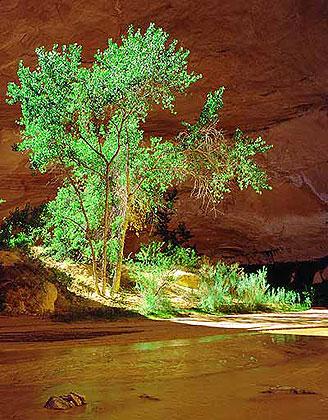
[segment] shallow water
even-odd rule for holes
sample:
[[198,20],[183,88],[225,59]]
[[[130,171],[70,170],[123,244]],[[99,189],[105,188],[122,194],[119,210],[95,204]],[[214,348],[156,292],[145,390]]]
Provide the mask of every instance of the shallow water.
[[[48,345],[42,348],[27,344],[2,350],[0,354],[0,418],[4,420],[70,419],[77,418],[82,420],[109,419],[144,419],[208,419],[245,420],[328,419],[328,377],[327,372],[328,350],[328,338],[249,333],[202,336],[199,328],[199,337],[117,344],[79,342],[76,346],[52,348]],[[73,390],[85,394],[88,406],[64,412],[53,412],[42,408],[49,396],[63,394]],[[316,391],[318,395],[294,395],[262,394],[263,390],[276,385],[289,385]],[[143,393],[159,399],[139,398]]]

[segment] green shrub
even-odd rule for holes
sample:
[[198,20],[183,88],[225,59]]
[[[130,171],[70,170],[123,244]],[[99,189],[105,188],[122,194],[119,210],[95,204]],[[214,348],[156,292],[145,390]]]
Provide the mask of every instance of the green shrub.
[[139,271],[136,279],[136,289],[138,293],[141,297],[141,312],[147,315],[154,314],[162,315],[173,312],[173,308],[170,300],[166,293],[165,288],[168,284],[170,280],[170,277],[159,272],[155,270],[152,270],[147,272],[143,272]]
[[163,269],[161,270],[179,268],[190,269],[198,267],[200,260],[200,256],[197,255],[195,250],[191,248],[185,248],[181,246],[175,246],[171,243],[153,241],[146,245],[142,245],[139,252],[135,256],[134,260],[139,263],[141,263],[145,266],[152,266],[157,265]]
[[241,278],[237,286],[237,297],[238,301],[242,303],[244,308],[251,311],[261,309],[267,302],[267,298],[266,294],[269,288],[266,278],[267,274],[267,270],[264,266],[263,269],[257,271],[257,273],[244,274]]
[[273,310],[306,309],[312,305],[309,297],[304,296],[305,299],[301,303],[301,297],[299,293],[281,288],[275,289],[270,287],[267,281],[267,269],[264,267],[255,273],[246,274],[237,264],[229,265],[219,262],[215,268],[210,266],[203,266],[200,272],[202,280],[199,291],[199,305],[200,309],[206,312],[213,312],[217,311],[228,312],[249,312],[261,310]]
[[214,312],[227,305],[231,304],[232,298],[230,292],[230,288],[226,278],[223,274],[218,263],[217,268],[207,265],[203,265],[200,270],[200,276],[202,280],[199,290],[200,294],[200,309],[206,312]]
[[197,255],[196,251],[192,248],[185,248],[181,246],[177,245],[176,246],[169,244],[165,250],[165,254],[170,258],[171,262],[171,267],[187,269],[194,269],[198,267],[200,260],[200,256]]
[[174,270],[179,267],[188,268],[196,268],[200,258],[193,249],[188,248],[184,248],[180,246],[167,245],[163,242],[152,242],[147,245],[143,245],[140,250],[135,256],[134,260],[130,260],[127,264],[131,278],[135,280],[136,285],[136,289],[141,298],[141,311],[146,314],[160,314],[169,313],[173,311],[172,305],[167,295],[167,287],[173,279],[172,275]]
[[135,288],[141,299],[140,309],[142,313],[149,315],[150,314],[162,314],[172,312],[173,308],[165,290],[167,286],[172,279],[171,272],[168,270],[163,270],[163,266],[149,265],[143,264],[139,262],[133,263],[130,262],[128,265],[130,277],[135,281]]
[[[197,272],[202,280],[199,289],[199,308],[203,311],[212,313],[217,311],[226,312],[244,312],[280,310],[295,310],[306,309],[311,306],[310,296],[304,296],[302,301],[299,293],[282,288],[274,289],[267,283],[267,269],[264,267],[255,273],[245,273],[238,263],[228,265],[220,262],[214,267],[208,261],[203,263]],[[173,308],[167,295],[167,287],[173,278],[173,272],[178,268],[184,268],[195,270],[200,264],[200,258],[193,249],[176,246],[162,242],[152,242],[147,245],[142,246],[140,250],[135,256],[134,260],[128,261],[128,267],[131,277],[136,281],[136,289],[141,297],[141,311],[146,314],[158,314],[172,312]]]
[[44,208],[44,204],[33,208],[28,202],[23,209],[16,208],[14,211],[10,212],[9,216],[4,218],[0,227],[0,248],[4,249],[19,248],[26,248],[34,244],[38,237],[41,228],[43,224],[42,215]]
[[149,243],[148,245],[141,245],[140,250],[135,256],[134,261],[138,267],[151,267],[156,266],[161,268],[161,270],[165,270],[170,268],[172,264],[172,259],[167,253],[163,251],[165,244],[164,242],[158,242],[154,241]]

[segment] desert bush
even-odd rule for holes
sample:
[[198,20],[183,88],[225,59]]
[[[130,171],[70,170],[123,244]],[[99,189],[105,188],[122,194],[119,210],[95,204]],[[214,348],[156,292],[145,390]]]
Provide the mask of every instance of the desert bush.
[[162,268],[162,270],[178,268],[190,269],[199,267],[200,257],[193,248],[185,248],[181,246],[176,246],[171,243],[153,241],[146,245],[142,245],[139,252],[135,256],[133,260],[145,266],[151,266],[156,265]]
[[129,260],[127,264],[130,276],[135,282],[137,291],[141,298],[141,311],[146,314],[162,314],[172,312],[173,308],[167,293],[167,287],[173,279],[172,273],[177,267],[194,268],[198,265],[199,258],[194,250],[189,248],[184,248],[180,246],[167,245],[163,242],[154,242],[141,246],[140,251],[135,255],[134,260]]
[[174,246],[173,244],[169,244],[166,248],[165,253],[170,259],[171,264],[171,268],[177,268],[188,269],[192,270],[197,268],[199,265],[200,257],[193,248],[186,248],[178,245]]
[[23,209],[16,208],[6,217],[3,220],[0,227],[0,249],[22,248],[26,248],[34,244],[38,237],[41,228],[43,224],[42,215],[44,208],[44,204],[33,208],[28,202]]
[[267,269],[264,267],[255,273],[246,274],[238,264],[229,265],[219,262],[215,268],[208,265],[202,267],[200,273],[202,280],[199,290],[199,308],[206,312],[213,312],[217,311],[228,312],[249,312],[263,310],[285,310],[296,309],[294,310],[306,309],[311,306],[310,300],[305,295],[302,302],[300,294],[296,292],[282,288],[275,289],[270,286],[267,281]]
[[267,302],[267,296],[266,294],[269,288],[266,277],[268,272],[264,266],[263,269],[259,270],[255,273],[243,274],[240,279],[237,286],[237,298],[239,303],[240,301],[244,308],[251,311],[254,310],[262,309]]
[[157,270],[153,267],[146,271],[139,269],[135,278],[137,292],[141,298],[140,311],[146,315],[154,314],[162,315],[173,312],[173,308],[165,289],[171,279],[167,273],[163,274],[160,270]]
[[135,289],[141,298],[140,309],[144,314],[157,314],[170,312],[171,308],[171,304],[166,294],[165,289],[171,278],[172,273],[170,269],[171,265],[171,258],[162,251],[164,243],[160,242],[153,242],[141,247],[140,251],[135,255],[135,259],[127,262],[130,277],[135,281]]
[[159,242],[153,241],[146,245],[141,245],[139,252],[134,256],[134,261],[130,260],[130,267],[133,262],[135,266],[146,267],[158,266],[163,270],[171,268],[172,263],[171,258],[164,250],[165,242]]
[[217,271],[215,267],[207,265],[203,265],[200,270],[200,276],[202,280],[199,290],[200,296],[200,304],[199,302],[200,309],[206,312],[213,312],[226,305],[231,304],[231,295],[229,292],[229,287],[224,276],[220,275],[221,273]]

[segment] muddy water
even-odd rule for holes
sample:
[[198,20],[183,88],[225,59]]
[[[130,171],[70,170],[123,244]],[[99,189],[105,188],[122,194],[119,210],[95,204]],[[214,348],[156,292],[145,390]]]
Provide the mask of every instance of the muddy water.
[[[253,419],[277,420],[328,419],[328,338],[245,333],[202,336],[202,328],[198,328],[198,335],[190,338],[168,339],[156,341],[144,341],[125,343],[123,338],[119,344],[81,340],[75,345],[55,347],[48,343],[43,345],[2,343],[0,354],[0,418],[20,420],[57,419],[106,420],[205,419],[244,420]],[[74,409],[68,412],[54,412],[43,409],[43,405],[50,395],[67,393],[73,390],[84,394],[89,402],[86,407]],[[318,395],[289,395],[265,394],[260,391],[279,384],[294,386],[316,391]],[[142,393],[157,399],[141,398]]]

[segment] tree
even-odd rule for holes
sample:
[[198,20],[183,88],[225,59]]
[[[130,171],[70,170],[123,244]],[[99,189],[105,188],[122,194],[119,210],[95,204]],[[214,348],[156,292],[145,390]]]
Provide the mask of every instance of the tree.
[[98,282],[97,265],[102,262],[102,282],[101,293],[105,294],[109,265],[114,268],[113,292],[119,290],[125,240],[128,228],[141,229],[149,212],[156,213],[164,204],[167,189],[191,176],[195,181],[195,192],[215,205],[232,191],[232,186],[237,184],[241,189],[250,185],[258,192],[269,187],[266,174],[252,159],[256,153],[261,153],[269,148],[261,138],[250,139],[237,130],[233,141],[226,140],[216,128],[224,88],[209,94],[199,118],[194,124],[185,123],[185,130],[174,139],[165,140],[157,137],[146,138],[141,127],[152,108],[159,107],[174,112],[174,101],[177,94],[182,93],[200,77],[187,69],[189,51],[177,46],[177,40],[168,44],[168,34],[151,24],[143,35],[140,30],[130,29],[119,46],[110,39],[106,50],[95,55],[95,61],[91,67],[82,66],[81,57],[82,48],[76,44],[46,51],[43,47],[36,49],[38,67],[32,71],[20,61],[18,71],[19,84],[10,83],[8,87],[9,103],[21,103],[22,116],[18,123],[23,127],[19,151],[29,151],[32,169],[40,171],[55,170],[61,174],[63,183],[54,202],[47,206],[53,228],[49,238],[50,243],[59,245],[62,255],[76,253],[91,260],[96,291],[100,293]]

